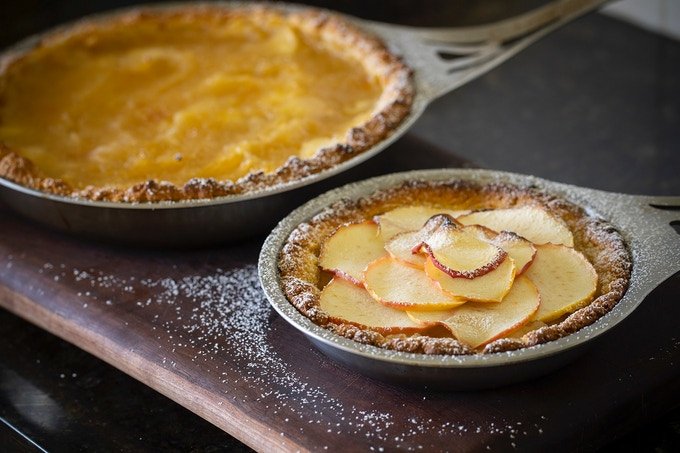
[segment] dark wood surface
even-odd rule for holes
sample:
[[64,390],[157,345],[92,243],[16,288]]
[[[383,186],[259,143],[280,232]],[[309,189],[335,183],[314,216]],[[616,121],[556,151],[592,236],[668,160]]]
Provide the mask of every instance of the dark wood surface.
[[[78,278],[73,269],[125,279],[143,274],[152,282],[217,274],[233,284],[223,304],[239,308],[234,292],[251,294],[254,263],[262,237],[240,246],[189,252],[126,250],[79,241],[35,226],[0,207],[0,280],[3,304],[29,311],[42,304],[55,310],[45,313],[43,327],[58,330],[67,316],[81,328],[62,331],[82,342],[83,348],[138,369],[133,375],[158,387],[164,372],[171,382],[190,380],[200,387],[212,382],[224,401],[210,417],[232,408],[221,422],[236,426],[232,432],[243,438],[266,426],[270,431],[250,445],[263,445],[277,435],[287,444],[353,450],[361,445],[415,447],[436,443],[448,450],[508,450],[514,443],[520,450],[590,451],[609,444],[609,451],[677,451],[680,444],[678,322],[680,279],[677,275],[653,292],[630,318],[577,361],[557,374],[508,388],[476,393],[436,393],[391,386],[351,373],[326,360],[272,313],[254,311],[253,319],[267,320],[255,341],[241,347],[242,357],[219,350],[196,357],[197,347],[214,346],[178,337],[197,321],[179,324],[176,316],[160,326],[156,316],[197,307],[180,290],[176,305],[167,303],[167,288],[146,287],[130,292],[120,280]],[[680,44],[598,15],[591,15],[546,38],[484,77],[433,103],[413,132],[486,167],[513,170],[592,187],[636,193],[680,194]],[[186,451],[247,450],[224,433],[96,359],[0,309],[0,447],[34,452],[32,441],[52,451]],[[121,4],[115,0],[98,2],[68,2],[47,6],[40,2],[2,3],[0,36],[5,43],[87,11]],[[406,139],[349,176],[353,178],[403,169],[461,165],[459,157]],[[228,349],[240,325],[228,324],[216,328]],[[104,326],[118,342],[118,347],[86,336]],[[181,388],[166,385],[191,407],[203,404]],[[445,15],[433,13],[419,24],[446,24]],[[264,358],[261,348],[288,363],[281,368]],[[141,365],[162,355],[167,361],[156,368]],[[229,375],[218,377],[213,367],[230,365]],[[375,436],[361,439],[359,430],[371,427]],[[137,329],[147,327],[157,336],[145,337]],[[266,310],[260,293],[253,300]],[[322,428],[331,419],[340,426]],[[277,384],[283,393],[268,393]],[[215,408],[209,401],[204,410]]]
[[[191,251],[143,250],[91,243],[42,229],[3,209],[0,213],[0,305],[102,359],[172,399],[258,450],[322,450],[325,446],[336,451],[414,449],[467,451],[486,448],[569,449],[594,445],[638,423],[642,417],[658,416],[680,403],[680,341],[676,321],[680,313],[674,295],[680,294],[680,279],[674,278],[649,297],[639,310],[573,364],[545,378],[490,391],[462,393],[400,387],[373,380],[343,368],[323,356],[271,310],[259,287],[255,265],[261,239],[242,244]],[[377,168],[393,168],[417,151],[424,162],[453,166],[461,161],[407,137],[371,163]]]

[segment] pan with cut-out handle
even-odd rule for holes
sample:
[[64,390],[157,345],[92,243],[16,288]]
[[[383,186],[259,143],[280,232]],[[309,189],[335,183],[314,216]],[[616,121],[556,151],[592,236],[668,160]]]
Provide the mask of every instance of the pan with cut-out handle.
[[[267,231],[283,216],[297,205],[322,191],[318,182],[343,172],[374,156],[405,133],[433,100],[483,74],[558,27],[602,4],[604,0],[557,0],[532,11],[510,19],[483,26],[443,29],[428,29],[392,25],[343,16],[370,34],[378,35],[394,53],[401,56],[414,71],[415,97],[410,113],[387,137],[371,148],[346,161],[325,170],[282,184],[246,193],[209,199],[174,202],[136,203],[94,201],[50,194],[28,188],[0,177],[0,200],[24,215],[52,227],[83,236],[148,245],[189,245],[233,241]],[[14,54],[30,51],[51,31],[25,40],[5,51]],[[106,20],[115,15],[128,12],[128,9],[87,17],[80,21]],[[216,8],[248,8],[247,4],[219,2],[208,4]],[[308,7],[277,2],[268,7],[292,11]],[[141,7],[150,10],[182,8],[184,4],[168,4]]]
[[[548,373],[572,360],[597,338],[630,315],[653,289],[680,270],[680,236],[673,227],[680,224],[680,197],[649,197],[607,192],[548,181],[531,176],[487,170],[444,169],[397,173],[347,185],[319,196],[294,211],[281,221],[264,243],[259,261],[260,282],[273,308],[290,324],[304,333],[313,344],[333,359],[373,377],[394,381],[435,385],[449,389],[483,388],[504,385]],[[282,290],[277,266],[279,254],[290,233],[301,223],[310,219],[326,207],[343,198],[355,199],[413,180],[440,181],[464,180],[479,183],[501,182],[523,187],[534,187],[539,191],[560,197],[586,209],[587,214],[605,219],[620,232],[632,256],[633,265],[630,285],[624,296],[612,310],[594,323],[558,340],[510,352],[461,356],[442,356],[397,352],[349,340],[311,322],[289,303]]]

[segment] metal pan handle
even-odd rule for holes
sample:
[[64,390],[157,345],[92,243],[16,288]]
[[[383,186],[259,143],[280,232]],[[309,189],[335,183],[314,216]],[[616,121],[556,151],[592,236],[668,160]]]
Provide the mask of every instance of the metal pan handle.
[[646,269],[644,277],[645,293],[650,291],[667,279],[680,271],[680,197],[638,196],[625,196],[631,209],[627,211],[635,216],[628,216],[627,230],[634,232],[634,239],[637,243],[638,256],[635,257],[637,262]]
[[405,57],[407,62],[416,69],[416,81],[419,91],[428,102],[444,94],[487,72],[554,30],[603,4],[606,0],[557,0],[519,16],[486,25],[470,27],[430,29],[399,26],[374,22],[364,22],[365,26],[379,35]]

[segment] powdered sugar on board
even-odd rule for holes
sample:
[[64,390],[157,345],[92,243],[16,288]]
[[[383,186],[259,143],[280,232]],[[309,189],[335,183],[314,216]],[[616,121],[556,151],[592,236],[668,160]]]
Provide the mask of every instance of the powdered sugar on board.
[[[442,439],[453,439],[469,436],[479,437],[479,444],[497,448],[521,448],[523,439],[543,433],[545,416],[530,425],[500,417],[490,418],[482,423],[471,421],[462,415],[456,418],[434,418],[428,409],[431,399],[439,396],[415,390],[395,388],[394,392],[412,392],[410,400],[402,405],[414,410],[389,411],[390,404],[370,400],[358,401],[351,393],[361,391],[361,376],[352,374],[345,393],[339,393],[335,387],[319,384],[319,379],[310,379],[310,370],[292,365],[286,359],[288,352],[272,341],[273,336],[297,333],[284,324],[272,322],[277,318],[259,286],[256,266],[251,264],[228,270],[217,268],[205,275],[188,273],[180,278],[157,278],[108,274],[96,269],[69,268],[63,264],[46,263],[37,271],[56,281],[75,286],[79,304],[83,310],[104,310],[123,304],[139,318],[149,322],[158,342],[158,353],[164,366],[170,369],[186,366],[174,361],[178,352],[199,366],[200,372],[205,378],[219,383],[223,393],[236,404],[273,415],[278,424],[275,435],[286,437],[314,432],[323,434],[324,443],[318,449],[331,449],[348,438],[363,439],[356,445],[364,445],[370,451],[387,451],[397,448],[409,451],[430,450]],[[309,366],[334,366],[308,343],[296,335],[290,348],[300,349],[309,356]],[[237,393],[234,389],[244,386],[250,391]],[[183,273],[175,266],[176,273]]]

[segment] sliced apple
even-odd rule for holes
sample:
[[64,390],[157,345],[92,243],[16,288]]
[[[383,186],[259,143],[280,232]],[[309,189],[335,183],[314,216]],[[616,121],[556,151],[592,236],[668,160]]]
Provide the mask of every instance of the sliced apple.
[[334,277],[323,289],[320,296],[319,306],[328,314],[332,322],[348,323],[363,328],[368,328],[384,334],[403,333],[417,333],[425,328],[419,323],[413,321],[404,311],[386,306],[374,300],[366,290],[340,277]]
[[446,214],[455,217],[469,213],[469,210],[454,210],[424,206],[407,206],[394,209],[383,214],[377,217],[377,221],[380,226],[380,235],[385,243],[398,234],[406,232],[419,230],[425,223],[431,217],[438,214]]
[[406,310],[405,312],[410,318],[414,322],[424,328],[432,327],[440,324],[450,316],[458,307],[454,308],[430,311],[420,311]]
[[319,264],[323,269],[334,273],[350,280],[356,284],[361,284],[364,270],[369,263],[381,257],[386,255],[384,244],[378,235],[378,225],[371,221],[345,225],[340,227],[323,244],[319,259]]
[[422,269],[425,261],[425,254],[421,250],[421,244],[429,238],[442,224],[453,221],[448,215],[437,214],[428,219],[425,223],[419,230],[400,233],[396,235],[385,244],[385,248],[389,255],[398,260],[415,265]]
[[422,242],[422,247],[432,259],[432,263],[442,271],[454,278],[461,278],[472,279],[486,274],[496,269],[503,260],[507,257],[507,253],[499,247],[481,238],[479,231],[463,227],[454,220],[448,218]]
[[561,220],[550,214],[543,208],[536,206],[525,206],[516,208],[498,209],[474,212],[458,217],[459,222],[465,225],[471,225],[475,224],[482,225],[497,231],[511,231],[536,244],[544,244],[549,243],[562,244],[573,248],[573,235],[565,223]]
[[465,230],[476,235],[480,240],[493,243],[493,240],[498,236],[498,232],[484,226],[480,225],[464,225]]
[[560,245],[548,244],[538,246],[534,262],[525,273],[537,287],[541,295],[541,306],[536,314],[535,319],[544,322],[548,322],[556,319],[565,314],[570,313],[588,304],[591,300],[596,291],[598,278],[595,270],[589,261],[579,252],[571,248]]
[[517,269],[517,276],[527,269],[533,260],[536,251],[533,243],[520,236],[515,233],[508,231],[502,231],[498,233],[485,226],[475,224],[465,226],[466,231],[476,234],[479,239],[495,245],[507,252],[514,261]]
[[385,305],[402,309],[417,310],[439,310],[453,307],[463,304],[465,300],[443,292],[425,273],[422,269],[390,257],[383,257],[371,263],[364,272],[364,286],[374,299]]
[[417,248],[430,233],[422,230],[400,233],[390,239],[385,245],[385,249],[391,257],[401,261],[415,265],[422,269],[425,261],[425,255],[418,250],[413,250],[418,246]]
[[515,274],[519,275],[526,271],[534,260],[536,253],[536,249],[532,243],[524,238],[514,233],[507,231],[503,231],[490,241],[508,253],[509,255],[514,261],[517,270]]
[[408,312],[412,319],[420,321],[423,326],[428,326],[435,322],[447,327],[458,340],[467,344],[473,348],[478,348],[504,336],[527,323],[540,306],[540,295],[535,285],[527,277],[518,277],[513,284],[511,289],[500,304],[490,304],[468,303],[460,307],[449,310],[428,313]]
[[506,255],[506,257],[496,269],[481,276],[471,279],[458,277],[456,278],[452,277],[438,268],[431,257],[427,256],[424,268],[425,272],[428,277],[438,284],[443,291],[453,296],[460,297],[470,300],[480,302],[500,302],[511,289],[515,276],[516,271],[514,263],[510,257]]

